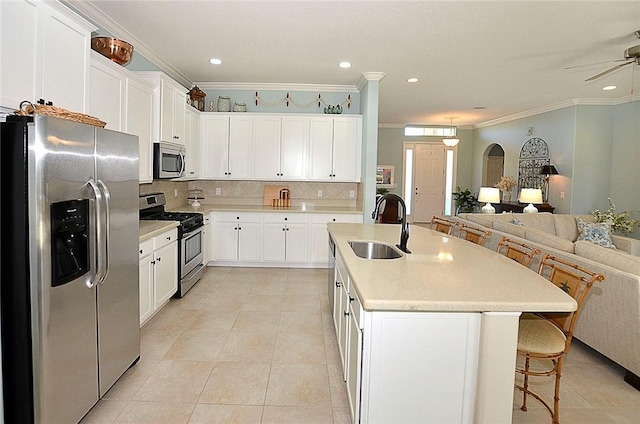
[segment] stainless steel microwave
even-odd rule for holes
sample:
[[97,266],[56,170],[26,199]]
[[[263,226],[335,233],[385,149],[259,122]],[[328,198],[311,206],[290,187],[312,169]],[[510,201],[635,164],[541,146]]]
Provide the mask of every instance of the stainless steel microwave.
[[154,143],[153,176],[154,179],[168,179],[182,177],[185,172],[185,164],[186,150],[184,147],[162,142],[158,143]]

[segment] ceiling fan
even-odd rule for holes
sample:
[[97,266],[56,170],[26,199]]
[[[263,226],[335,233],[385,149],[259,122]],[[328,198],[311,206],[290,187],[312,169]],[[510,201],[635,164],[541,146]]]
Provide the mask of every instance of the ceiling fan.
[[624,59],[618,61],[624,62],[589,78],[584,81],[589,82],[598,79],[615,71],[621,68],[634,63],[640,65],[640,44],[629,48],[625,50],[624,55]]
[[[624,59],[622,59],[606,62],[599,63],[588,65],[583,65],[566,67],[565,70],[573,69],[588,66],[598,65],[603,63],[622,62],[613,67],[589,78],[584,81],[587,82],[593,81],[611,73],[615,71],[628,65],[634,64],[640,65],[640,45],[636,45],[625,50],[624,55]],[[634,32],[636,37],[640,38],[640,30]]]

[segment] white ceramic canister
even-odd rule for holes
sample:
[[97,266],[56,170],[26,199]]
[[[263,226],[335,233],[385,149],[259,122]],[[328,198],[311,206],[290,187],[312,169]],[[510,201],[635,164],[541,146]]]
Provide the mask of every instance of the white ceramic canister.
[[220,96],[218,97],[217,108],[218,112],[230,112],[231,110],[231,104],[230,97],[228,96]]
[[236,112],[246,112],[247,110],[246,103],[242,102],[237,102],[234,104],[233,111]]

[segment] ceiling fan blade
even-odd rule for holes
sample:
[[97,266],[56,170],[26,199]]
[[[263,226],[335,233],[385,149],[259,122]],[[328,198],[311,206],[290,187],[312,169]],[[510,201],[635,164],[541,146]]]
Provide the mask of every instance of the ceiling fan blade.
[[619,59],[617,60],[610,60],[601,62],[585,64],[570,66],[564,68],[564,70],[569,70],[587,67],[602,65],[619,62],[625,62],[629,59]]
[[585,82],[589,82],[595,80],[611,73],[627,65],[634,63],[635,60],[631,60],[633,61],[628,61],[625,63],[620,64],[613,67],[596,75],[589,78],[585,80]]

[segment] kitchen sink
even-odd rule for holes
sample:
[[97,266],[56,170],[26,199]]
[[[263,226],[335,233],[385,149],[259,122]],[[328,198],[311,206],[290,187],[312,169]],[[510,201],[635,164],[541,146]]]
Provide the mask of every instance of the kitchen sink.
[[367,241],[350,241],[348,242],[355,254],[359,257],[367,259],[396,259],[402,257],[401,253],[391,246],[383,243]]

